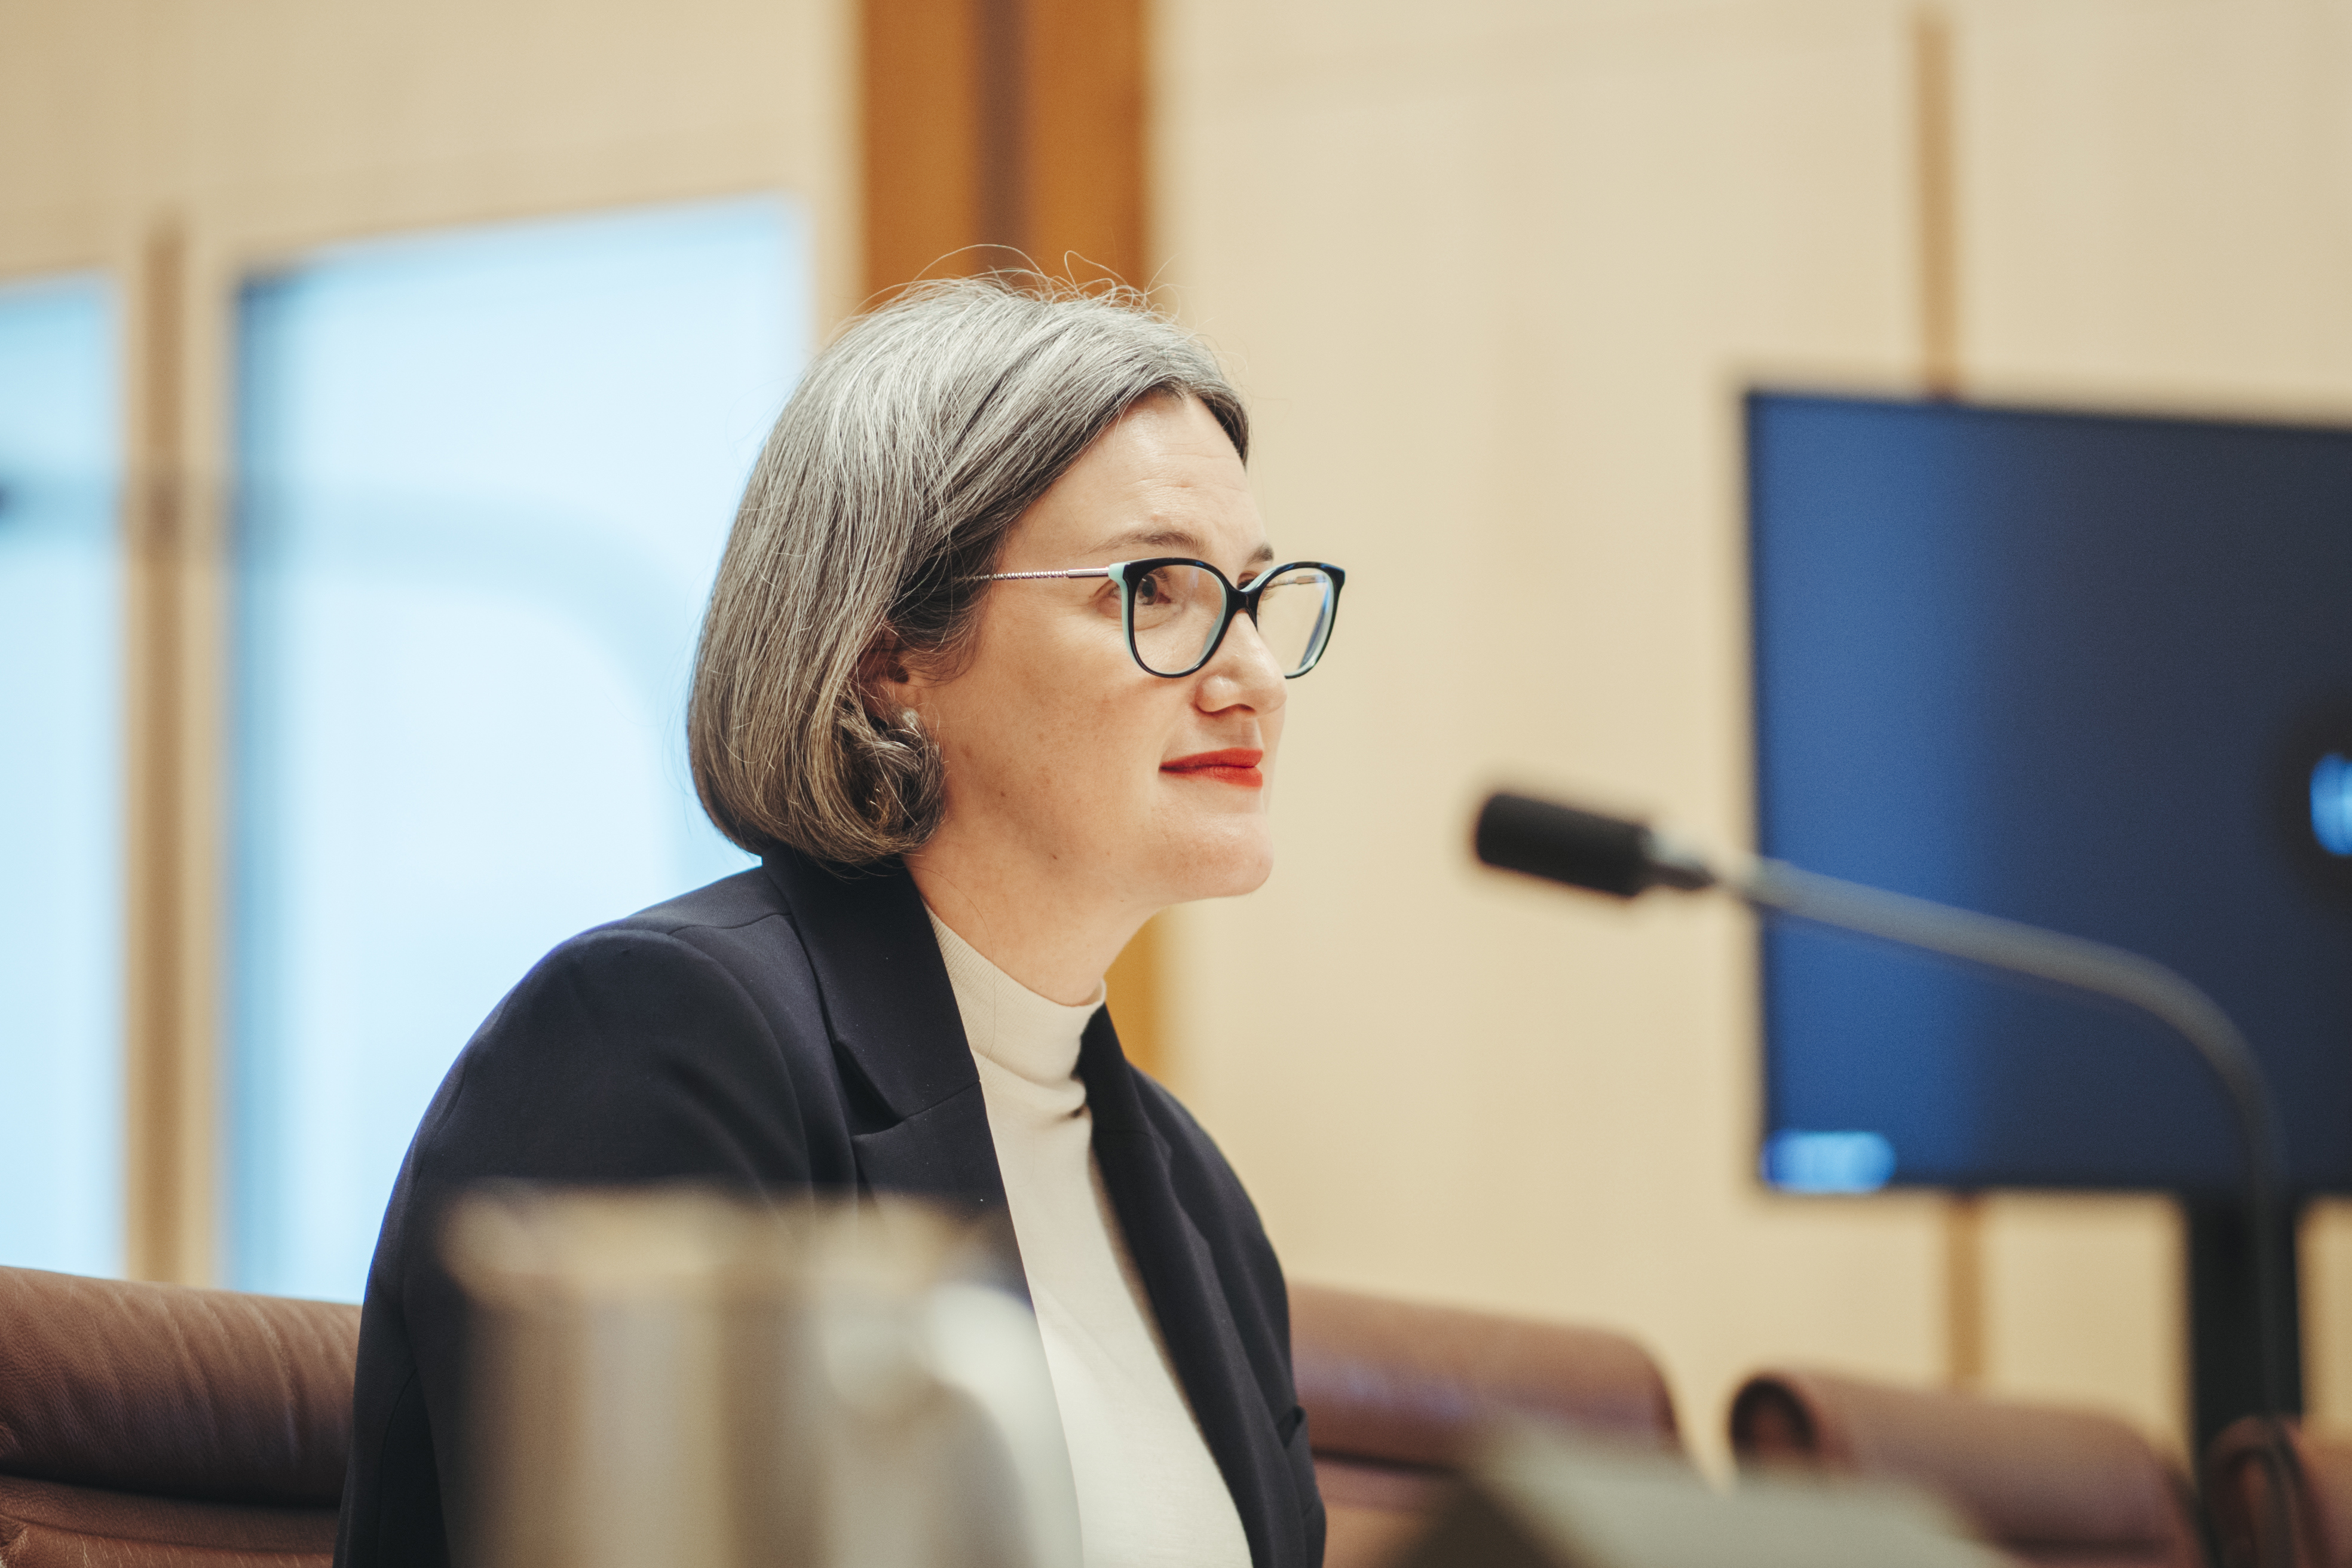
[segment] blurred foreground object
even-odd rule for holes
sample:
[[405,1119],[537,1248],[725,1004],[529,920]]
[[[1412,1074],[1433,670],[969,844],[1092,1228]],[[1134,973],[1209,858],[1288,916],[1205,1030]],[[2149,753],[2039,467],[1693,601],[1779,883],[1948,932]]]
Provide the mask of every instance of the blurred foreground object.
[[1981,1537],[2024,1562],[2052,1568],[2095,1560],[2110,1568],[2201,1568],[2204,1559],[2185,1479],[2125,1423],[2094,1412],[2007,1403],[1942,1391],[1915,1390],[1813,1372],[1769,1372],[1749,1378],[1732,1401],[1730,1439],[1746,1476],[1804,1471],[1910,1485],[1936,1496],[1970,1523]]
[[715,1567],[770,1563],[855,1568],[1078,1568],[1076,1502],[1043,1346],[1025,1300],[996,1283],[992,1255],[975,1233],[919,1205],[882,1201],[776,1212],[688,1189],[604,1192],[509,1188],[478,1193],[457,1208],[445,1243],[452,1271],[468,1293],[473,1460],[483,1491],[460,1502],[486,1568]]
[[[2293,1422],[2272,1422],[2250,1415],[2231,1425],[2213,1442],[2204,1459],[2205,1500],[2222,1568],[2345,1568],[2352,1563],[2352,1433],[2314,1431]],[[2292,1549],[2281,1537],[2292,1534]]]
[[1481,1446],[1460,1497],[1419,1542],[1394,1561],[1398,1568],[1995,1568],[2001,1557],[1960,1537],[1955,1522],[1922,1498],[1875,1488],[1767,1480],[1718,1494],[1687,1467],[1672,1459],[1581,1446],[1527,1426],[1500,1428]]
[[1388,1560],[1454,1493],[1456,1479],[1484,1431],[1497,1418],[1515,1415],[1542,1420],[1585,1436],[1679,1456],[1675,1411],[1663,1375],[1640,1344],[1611,1331],[1437,1307],[1294,1282],[1289,1290],[1295,1374],[1328,1522],[1324,1568],[1367,1568]]
[[110,1568],[183,1568],[190,1563],[274,1562],[287,1568],[324,1568],[332,1553],[348,1449],[360,1313],[358,1307],[0,1268],[0,1559],[12,1568],[96,1564]]

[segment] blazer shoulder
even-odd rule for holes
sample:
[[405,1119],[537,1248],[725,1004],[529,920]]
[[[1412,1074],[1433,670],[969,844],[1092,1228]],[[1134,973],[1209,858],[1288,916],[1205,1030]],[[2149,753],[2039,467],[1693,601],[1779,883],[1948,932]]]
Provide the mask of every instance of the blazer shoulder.
[[474,1079],[501,1065],[544,1069],[549,1058],[573,1063],[593,1055],[607,1061],[692,1058],[752,1047],[752,1057],[823,1058],[827,1055],[824,1010],[807,955],[782,903],[756,871],[726,878],[632,915],[587,929],[560,942],[540,959],[499,1003],[458,1056],[425,1123],[429,1129]]
[[813,1160],[828,1170],[842,1163],[835,1106],[840,1093],[821,997],[805,952],[783,912],[739,876],[570,937],[548,952],[511,989],[459,1053],[420,1126],[409,1157],[421,1178],[488,1174],[580,1181],[651,1180],[701,1175],[762,1183],[806,1179]]
[[789,910],[773,881],[756,866],[654,905],[592,931],[640,931],[675,936],[699,930],[720,931],[737,930],[770,919],[791,920]]
[[676,955],[669,967],[698,968],[713,977],[723,973],[774,1026],[786,1023],[804,1026],[821,1018],[816,983],[801,928],[773,882],[756,867],[574,935],[551,952],[541,964],[558,968],[644,958],[667,948]]

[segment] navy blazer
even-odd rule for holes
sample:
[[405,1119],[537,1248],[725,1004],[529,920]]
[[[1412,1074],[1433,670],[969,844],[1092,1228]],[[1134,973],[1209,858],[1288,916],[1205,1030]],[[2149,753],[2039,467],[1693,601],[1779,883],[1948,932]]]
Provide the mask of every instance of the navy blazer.
[[[592,1184],[695,1179],[771,1195],[825,1190],[925,1194],[1001,1217],[1006,1203],[978,1077],[936,940],[912,878],[898,862],[846,876],[782,849],[754,868],[564,942],[537,964],[493,1012],[456,1060],[419,1126],[391,1199],[371,1270],[362,1321],[352,1439],[335,1558],[338,1568],[406,1568],[452,1560],[442,1500],[460,1472],[462,1299],[436,1257],[439,1225],[450,1199],[473,1184],[499,1177]],[[1102,1175],[1181,1383],[1237,1509],[1255,1568],[1318,1568],[1325,1520],[1292,1379],[1286,1281],[1247,1194],[1210,1139],[1168,1091],[1127,1064],[1105,1008],[1088,1023],[1080,1056]]]

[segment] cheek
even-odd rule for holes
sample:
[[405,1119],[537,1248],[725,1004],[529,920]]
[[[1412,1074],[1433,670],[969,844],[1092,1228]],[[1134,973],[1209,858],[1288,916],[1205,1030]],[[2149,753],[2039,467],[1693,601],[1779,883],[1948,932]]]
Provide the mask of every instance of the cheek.
[[1034,817],[1111,813],[1145,796],[1155,779],[1169,729],[1181,719],[1181,685],[1156,681],[1136,670],[1120,645],[1115,662],[1091,638],[1007,636],[994,642],[942,695],[942,738],[950,763],[950,793],[986,793]]
[[1066,680],[1037,695],[1033,707],[1038,741],[1033,769],[1038,787],[1049,795],[1092,810],[1137,795],[1156,777],[1161,729],[1150,703],[1118,687],[1078,689]]

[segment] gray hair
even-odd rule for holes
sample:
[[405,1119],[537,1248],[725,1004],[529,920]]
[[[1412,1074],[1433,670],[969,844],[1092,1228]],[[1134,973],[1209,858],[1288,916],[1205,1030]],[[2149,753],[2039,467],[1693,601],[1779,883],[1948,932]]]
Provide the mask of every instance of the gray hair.
[[1127,289],[1086,289],[1020,273],[920,284],[854,323],[815,359],[777,420],[751,477],[718,573],[698,648],[688,721],[690,763],[702,806],[727,837],[757,854],[783,844],[835,865],[860,866],[919,847],[936,828],[942,807],[942,763],[911,714],[884,711],[872,689],[877,654],[902,650],[950,668],[967,642],[1004,539],[1025,510],[1138,401],[1160,394],[1202,403],[1246,459],[1248,416],[1207,347]]

